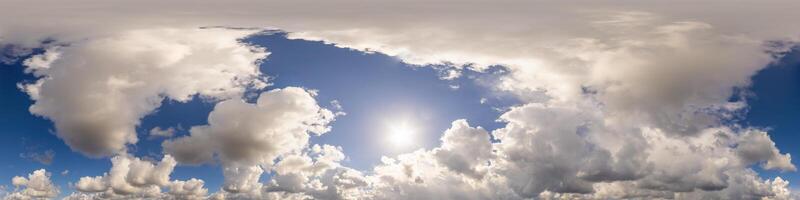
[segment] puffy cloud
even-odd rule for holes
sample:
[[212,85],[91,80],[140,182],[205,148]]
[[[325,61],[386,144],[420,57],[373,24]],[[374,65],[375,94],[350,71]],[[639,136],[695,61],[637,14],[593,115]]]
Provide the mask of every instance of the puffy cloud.
[[[494,145],[498,155],[494,172],[506,178],[507,184],[521,197],[557,197],[592,198],[606,196],[617,198],[643,196],[652,197],[673,197],[707,194],[736,196],[736,191],[756,189],[747,187],[766,187],[755,184],[740,184],[741,180],[745,179],[763,182],[758,176],[745,174],[750,164],[764,162],[763,168],[793,170],[789,155],[780,154],[767,136],[763,141],[754,140],[753,136],[766,136],[764,132],[751,129],[739,129],[722,126],[702,129],[688,137],[661,129],[636,124],[620,123],[615,116],[607,116],[602,107],[591,109],[553,104],[541,104],[535,103],[513,108],[500,118],[508,122],[507,127],[493,131],[500,142]],[[753,153],[744,157],[741,152],[754,152],[753,143],[766,146],[761,154]],[[780,194],[771,192],[750,192],[753,197],[770,197]],[[770,162],[787,164],[782,167],[767,167]],[[595,104],[580,104],[589,107]]]
[[[507,126],[494,132],[500,143],[496,144],[500,156],[498,173],[507,177],[509,186],[518,194],[523,197],[531,198],[546,190],[561,193],[592,193],[591,179],[607,180],[607,181],[632,179],[638,177],[643,164],[642,155],[632,154],[617,161],[612,157],[611,152],[592,143],[590,136],[601,131],[595,131],[592,126],[598,123],[592,113],[584,113],[582,109],[577,108],[537,104],[529,104],[510,110],[500,118],[508,122]],[[632,143],[639,138],[631,137],[625,141]],[[624,153],[637,150],[619,149]],[[637,148],[631,144],[628,148]]]
[[454,121],[451,128],[445,131],[442,137],[442,145],[433,153],[437,160],[449,169],[456,172],[469,175],[478,178],[482,178],[485,171],[486,164],[493,155],[489,133],[481,127],[475,128],[470,127],[467,121],[462,119]]
[[173,199],[186,200],[196,200],[205,199],[208,191],[204,186],[204,181],[194,178],[187,181],[182,181],[176,180],[167,185],[168,191],[169,196]]
[[158,163],[154,163],[134,157],[121,155],[123,156],[117,156],[111,159],[112,166],[108,173],[102,176],[90,177],[83,177],[74,185],[77,191],[88,193],[95,193],[102,192],[110,196],[129,196],[152,197],[160,194],[160,188],[169,184],[169,177],[177,163],[171,156],[167,155]]
[[[509,125],[495,132],[500,142],[495,145],[499,154],[496,171],[519,196],[529,198],[545,193],[570,196],[576,193],[593,194],[597,182],[635,182],[635,188],[648,188],[654,194],[669,196],[692,191],[714,191],[727,189],[735,179],[727,175],[747,167],[740,163],[764,162],[764,169],[794,170],[788,155],[781,155],[771,142],[755,142],[762,150],[748,150],[750,134],[726,129],[722,122],[734,117],[746,106],[746,102],[728,102],[735,88],[747,87],[751,76],[771,62],[773,56],[766,52],[785,50],[767,45],[764,35],[733,32],[720,21],[673,20],[669,13],[623,12],[594,12],[591,18],[571,17],[552,27],[559,27],[552,36],[528,32],[460,31],[458,25],[447,25],[425,29],[388,30],[382,27],[339,31],[308,31],[289,34],[295,38],[314,38],[350,48],[383,52],[416,64],[451,62],[468,65],[477,70],[496,64],[502,65],[509,71],[494,87],[517,94],[527,104],[506,112],[502,118]],[[724,135],[733,138],[745,137],[740,141],[716,138],[710,132],[723,129]],[[710,139],[726,141],[728,145],[744,145],[742,149],[713,144]],[[753,152],[755,159],[738,156],[734,151]],[[675,142],[667,147],[652,141],[657,139]],[[432,37],[439,39],[418,41],[411,38]],[[771,196],[768,192],[759,196]]]
[[[499,155],[489,173],[498,175],[520,198],[551,197],[595,198],[594,193],[611,190],[598,186],[608,184],[623,186],[628,196],[667,197],[695,197],[709,194],[730,197],[743,195],[754,198],[780,197],[785,186],[763,189],[765,181],[753,175],[742,175],[752,163],[761,163],[764,169],[795,170],[788,154],[780,154],[766,134],[754,130],[738,131],[736,127],[726,127],[722,122],[739,116],[747,102],[728,102],[735,88],[748,87],[751,76],[771,62],[773,57],[769,52],[780,52],[786,49],[768,45],[768,40],[783,33],[730,32],[743,27],[731,27],[725,22],[694,17],[689,20],[676,20],[666,12],[631,12],[615,9],[579,13],[566,19],[558,17],[562,11],[557,5],[551,16],[559,20],[559,24],[548,24],[549,18],[537,18],[535,25],[524,26],[540,32],[480,30],[467,31],[458,24],[416,29],[407,27],[397,30],[380,27],[325,31],[303,31],[290,34],[293,38],[319,39],[344,47],[387,53],[414,64],[431,64],[452,62],[458,65],[464,64],[479,71],[490,65],[502,65],[508,72],[500,78],[500,84],[491,87],[517,94],[525,103],[508,111],[500,118],[509,125],[494,132],[499,142],[493,145]],[[438,39],[420,41],[412,39],[421,37]],[[426,160],[423,152],[414,160]],[[428,167],[421,167],[423,171],[436,171]],[[547,27],[559,27],[550,32]],[[587,13],[593,17],[582,18]]]
[[[660,1],[626,4],[606,1],[550,3],[508,1],[459,3],[403,1],[395,2],[316,2],[314,7],[283,2],[259,1],[206,1],[136,2],[101,2],[90,0],[67,4],[48,2],[13,1],[6,4],[0,18],[0,42],[19,45],[13,56],[41,44],[46,38],[70,45],[55,47],[27,61],[29,72],[42,77],[39,82],[22,85],[36,102],[30,111],[55,121],[58,134],[74,149],[92,155],[108,155],[123,151],[125,145],[137,142],[133,128],[165,98],[183,101],[195,94],[223,99],[237,93],[257,75],[253,62],[264,54],[235,41],[244,33],[219,29],[193,30],[208,23],[234,26],[277,27],[291,32],[289,37],[325,41],[342,47],[381,52],[413,64],[452,64],[441,73],[443,79],[455,78],[464,66],[479,71],[498,64],[507,71],[493,88],[516,94],[523,102],[501,116],[507,127],[492,132],[499,141],[489,144],[481,130],[457,121],[445,135],[442,146],[429,151],[423,150],[385,160],[368,178],[366,198],[408,199],[622,198],[626,197],[703,198],[784,198],[788,192],[783,179],[763,180],[748,168],[755,163],[766,169],[796,170],[788,154],[781,154],[766,133],[746,127],[730,127],[722,123],[742,112],[747,102],[727,102],[734,89],[748,87],[752,75],[772,61],[770,53],[786,50],[767,45],[770,40],[795,41],[800,30],[789,20],[797,18],[793,2],[774,1],[757,4],[732,4],[726,1],[687,3]],[[300,153],[307,145],[308,133],[325,126],[313,98],[305,98],[301,89],[268,93],[278,99],[250,104],[235,100],[222,101],[209,116],[209,125],[192,128],[190,136],[168,141],[162,145],[182,163],[199,164],[219,159],[223,164],[227,189],[212,197],[247,198],[257,194],[264,198],[322,198],[323,177],[306,169],[320,161]],[[275,171],[276,175],[267,188],[257,180],[264,171]],[[300,106],[280,100],[301,97],[315,106]],[[193,60],[211,70],[195,71]],[[180,27],[170,31],[153,27]],[[281,117],[283,112],[298,114]],[[49,14],[28,16],[31,12]],[[120,49],[110,54],[106,49]]]
[[[443,136],[441,146],[428,151],[421,150],[399,155],[395,158],[383,157],[382,163],[374,167],[371,174],[367,178],[369,186],[365,196],[372,199],[520,199],[506,184],[506,177],[498,176],[493,170],[496,165],[492,148],[490,144],[489,133],[481,128],[470,127],[466,120],[455,120]],[[470,153],[475,153],[469,158]]]
[[[191,179],[186,181],[174,180],[170,181],[170,175],[177,163],[173,157],[169,155],[165,155],[160,162],[155,163],[135,157],[125,155],[122,155],[111,158],[112,166],[110,170],[102,176],[88,177],[82,177],[73,185],[77,191],[65,198],[69,199],[128,199],[133,198],[156,199],[204,199],[208,191],[204,186],[204,181],[197,179]],[[167,193],[162,193],[162,188],[168,189]]]
[[367,181],[360,171],[341,166],[339,162],[346,158],[339,147],[327,145],[315,145],[302,154],[286,156],[277,163],[274,168],[275,174],[269,184],[265,186],[265,191],[271,193],[287,194],[305,196],[311,197],[315,199],[351,199],[364,198]]
[[[748,199],[789,199],[788,183],[782,179],[764,180],[748,167],[753,163],[765,163],[789,156],[778,153],[768,138],[764,142],[752,138],[766,133],[752,129],[732,129],[724,126],[704,129],[690,137],[665,132],[661,129],[645,128],[631,131],[627,125],[603,121],[608,118],[598,110],[589,110],[571,107],[540,104],[529,104],[511,109],[500,118],[508,122],[507,127],[492,132],[499,141],[484,149],[481,144],[490,144],[488,133],[479,128],[472,128],[463,120],[454,121],[452,127],[445,132],[441,146],[428,151],[421,150],[393,158],[384,158],[384,163],[375,167],[373,174],[367,177],[368,183],[366,197],[381,199],[412,199],[427,198],[450,199],[523,199],[530,198],[553,199],[613,199],[630,198],[711,199],[744,197]],[[766,153],[747,157],[741,155],[740,151],[752,151],[748,143],[767,144]],[[471,155],[480,161],[468,162],[455,159],[441,159],[442,152],[447,152],[451,155]],[[484,168],[482,179],[464,171],[478,167]],[[787,169],[795,167],[788,163]],[[764,164],[764,169],[773,169]]]
[[[781,196],[780,192],[773,192],[773,189],[760,189],[767,187],[772,187],[757,182],[765,182],[749,169],[746,163],[753,162],[762,162],[772,159],[770,156],[754,157],[750,161],[744,160],[737,152],[742,150],[741,146],[747,146],[747,141],[742,140],[753,134],[753,130],[736,131],[726,128],[710,128],[701,132],[698,138],[671,138],[659,131],[649,130],[644,132],[650,146],[651,155],[648,159],[653,165],[651,173],[636,182],[637,187],[652,190],[669,191],[678,197],[682,195],[719,195],[732,197],[737,196],[750,196],[755,198]],[[785,188],[786,186],[775,185],[774,188]]]
[[[734,116],[745,106],[744,102],[728,102],[734,88],[747,86],[751,76],[771,62],[771,55],[764,53],[770,49],[762,39],[736,34],[729,35],[710,23],[694,21],[670,21],[661,16],[642,12],[623,12],[581,22],[592,35],[566,34],[566,38],[557,37],[517,36],[500,39],[502,34],[476,40],[448,30],[426,29],[430,35],[437,35],[444,39],[417,43],[410,39],[426,33],[418,30],[391,32],[379,29],[364,29],[348,31],[304,32],[292,34],[297,38],[318,38],[345,47],[378,51],[402,57],[407,62],[426,64],[443,62],[472,63],[475,68],[497,64],[504,65],[509,71],[496,88],[518,94],[527,104],[506,112],[501,119],[509,123],[506,127],[495,132],[500,142],[494,145],[500,157],[493,168],[521,198],[531,198],[549,194],[568,196],[595,193],[595,183],[616,182],[635,182],[629,185],[653,191],[646,193],[661,196],[673,196],[684,193],[726,190],[738,180],[730,175],[748,168],[743,163],[763,162],[766,169],[794,170],[788,155],[781,155],[768,137],[752,138],[752,133],[734,131],[720,123]],[[753,197],[772,196],[772,192],[761,192]],[[516,48],[501,45],[528,42]],[[468,44],[455,44],[456,40],[472,42]],[[742,145],[741,150],[727,145]],[[535,97],[542,95],[549,97],[544,100]],[[765,142],[749,141],[763,138]],[[751,184],[741,187],[758,187]],[[436,171],[426,168],[421,171]]]
[[736,153],[740,156],[741,160],[747,164],[750,164],[765,161],[761,166],[765,169],[778,169],[786,171],[796,171],[796,167],[791,162],[791,155],[787,154],[781,154],[775,145],[775,144],[769,137],[766,132],[755,130],[751,130],[742,136],[738,145]]
[[368,182],[362,173],[356,170],[344,167],[339,164],[345,157],[340,148],[328,145],[315,145],[284,156],[271,167],[273,172],[271,180],[265,184],[259,183],[258,179],[264,171],[262,167],[255,166],[232,168],[225,168],[226,181],[235,180],[232,182],[226,182],[222,190],[209,196],[210,199],[351,199],[368,198]]
[[259,182],[260,178],[264,171],[261,166],[257,165],[231,164],[226,164],[223,168],[224,181],[223,188],[226,192],[233,193],[241,193],[252,196],[260,196],[263,184]]
[[42,199],[54,199],[60,192],[59,188],[53,184],[51,180],[50,181],[51,174],[42,168],[31,173],[27,177],[13,176],[12,183],[15,187],[14,191],[6,195],[3,199],[12,200],[19,200]]
[[27,60],[27,71],[40,78],[37,82],[20,86],[36,101],[30,108],[31,113],[51,119],[55,123],[57,134],[74,150],[90,156],[105,156],[124,152],[126,144],[135,144],[138,140],[135,129],[140,119],[160,106],[162,100],[166,98],[178,101],[186,101],[197,95],[208,98],[228,98],[242,93],[244,88],[258,82],[257,61],[266,55],[263,49],[248,47],[237,40],[251,32],[217,29],[152,29],[128,31],[112,37],[96,38],[48,49],[46,53]]
[[306,148],[310,136],[322,134],[329,130],[328,123],[334,119],[335,115],[330,111],[319,106],[314,98],[312,93],[301,88],[289,87],[281,89],[276,89],[262,93],[255,103],[251,104],[238,99],[233,99],[220,102],[209,115],[209,125],[191,127],[191,135],[163,142],[164,150],[175,156],[179,162],[189,164],[199,164],[211,162],[217,157],[221,163],[225,177],[224,190],[233,193],[244,193],[260,189],[261,185],[258,181],[265,168],[269,169],[277,158]]

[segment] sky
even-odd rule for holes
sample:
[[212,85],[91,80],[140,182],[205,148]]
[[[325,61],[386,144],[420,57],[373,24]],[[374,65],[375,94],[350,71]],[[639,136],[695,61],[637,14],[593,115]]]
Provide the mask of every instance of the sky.
[[716,1],[688,2],[582,1],[566,2],[513,1],[295,2],[237,0],[223,3],[214,1],[180,2],[123,1],[118,4],[92,0],[73,2],[9,0],[0,16],[0,174],[0,198],[9,199],[642,199],[800,199],[800,176],[791,155],[800,155],[797,144],[800,114],[800,47],[796,47],[800,28],[790,26],[796,1]]
[[[495,121],[503,109],[516,103],[512,97],[482,85],[478,79],[490,79],[491,75],[469,72],[457,79],[441,80],[442,73],[432,68],[408,65],[395,58],[377,53],[367,53],[337,47],[319,42],[287,39],[285,33],[266,33],[247,38],[245,42],[269,48],[270,56],[258,66],[262,72],[269,74],[271,86],[258,91],[296,86],[320,91],[316,99],[324,105],[332,107],[331,101],[338,101],[345,115],[337,118],[331,131],[320,137],[311,138],[311,143],[341,146],[348,157],[343,163],[360,170],[367,170],[379,163],[382,156],[394,156],[421,148],[431,148],[437,146],[442,132],[449,127],[449,122],[459,119],[467,119],[475,125],[491,129],[500,128],[503,123]],[[41,168],[54,172],[70,171],[61,177],[66,181],[56,183],[62,188],[69,188],[70,179],[77,179],[83,176],[96,175],[110,167],[108,160],[88,158],[72,151],[51,132],[54,128],[50,122],[27,112],[31,102],[28,96],[18,89],[17,83],[36,80],[23,72],[24,67],[18,62],[3,68],[9,73],[3,73],[7,82],[4,93],[15,98],[4,98],[4,109],[17,113],[3,113],[4,137],[15,138],[8,146],[19,148],[3,156],[8,164],[2,178],[7,179]],[[138,156],[158,158],[162,156],[161,147],[162,138],[149,138],[149,131],[156,127],[177,129],[175,135],[186,135],[189,127],[208,123],[206,117],[215,105],[198,97],[186,102],[165,101],[157,111],[143,118],[136,131],[142,139],[131,153]],[[200,176],[208,188],[220,188],[222,181],[219,166],[206,165],[202,166],[178,166],[171,176],[186,179]],[[415,142],[406,146],[394,146],[385,136],[393,120],[402,120],[415,124]],[[47,150],[54,151],[52,161],[46,164],[24,155],[31,154],[44,155]],[[18,124],[32,124],[27,128],[19,128]],[[353,73],[355,71],[370,75],[364,76]],[[383,141],[375,144],[369,141]],[[387,102],[384,98],[394,99]],[[28,117],[22,120],[19,116]]]

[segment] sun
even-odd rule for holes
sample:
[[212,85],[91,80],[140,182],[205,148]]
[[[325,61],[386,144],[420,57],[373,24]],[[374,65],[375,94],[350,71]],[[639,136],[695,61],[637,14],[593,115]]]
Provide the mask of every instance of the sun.
[[405,122],[401,123],[389,125],[388,137],[387,138],[389,143],[398,148],[403,147],[407,147],[413,144],[413,139],[416,131],[413,126]]

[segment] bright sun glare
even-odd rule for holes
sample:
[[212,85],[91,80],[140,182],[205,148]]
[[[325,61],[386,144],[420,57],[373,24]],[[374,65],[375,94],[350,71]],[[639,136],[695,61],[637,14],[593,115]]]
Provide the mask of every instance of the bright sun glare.
[[412,144],[415,131],[414,127],[406,123],[401,123],[397,124],[394,124],[389,127],[389,134],[388,138],[389,142],[396,147],[406,147]]

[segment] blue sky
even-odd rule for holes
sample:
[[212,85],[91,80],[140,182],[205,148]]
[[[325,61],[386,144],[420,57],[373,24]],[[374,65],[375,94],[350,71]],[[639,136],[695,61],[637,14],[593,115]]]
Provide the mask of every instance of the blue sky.
[[[768,129],[773,140],[780,149],[785,152],[794,155],[800,155],[800,147],[797,146],[797,141],[800,141],[800,122],[800,79],[800,53],[796,49],[789,53],[778,62],[763,70],[753,77],[753,81],[750,91],[753,93],[748,100],[750,107],[745,120],[741,123],[748,125],[766,128]],[[800,179],[800,174],[795,172],[785,173],[766,171],[761,174],[765,176],[776,176],[787,177],[794,182]],[[795,182],[793,187],[800,187]]]
[[[317,102],[324,107],[333,108],[332,101],[339,101],[346,115],[337,117],[331,131],[319,137],[312,137],[311,144],[330,144],[342,147],[347,159],[341,164],[366,172],[380,162],[381,156],[393,156],[420,148],[431,149],[439,146],[441,134],[456,119],[467,119],[472,126],[480,126],[490,131],[506,126],[497,120],[503,109],[519,103],[511,94],[496,91],[489,85],[494,79],[494,73],[482,73],[467,71],[460,78],[442,81],[436,68],[428,66],[413,66],[402,62],[397,58],[378,53],[366,53],[313,41],[286,39],[283,33],[249,37],[246,42],[267,48],[271,54],[260,66],[261,71],[270,77],[272,85],[262,90],[292,86],[318,90]],[[71,190],[68,183],[85,176],[96,176],[106,172],[111,165],[108,159],[91,159],[70,150],[54,133],[53,122],[30,114],[27,109],[33,101],[17,88],[17,83],[33,81],[33,76],[24,73],[20,62],[0,68],[0,93],[4,94],[0,101],[0,131],[2,135],[0,157],[0,180],[9,180],[15,176],[43,168],[53,173],[53,181],[65,191]],[[767,128],[781,152],[800,156],[800,147],[797,146],[800,114],[800,53],[792,52],[778,62],[763,70],[753,77],[747,115],[739,124]],[[167,100],[154,113],[143,118],[137,129],[140,140],[131,151],[135,156],[158,158],[162,156],[161,143],[164,139],[147,139],[147,131],[155,127],[179,127],[177,135],[187,135],[189,127],[203,124],[216,103],[195,98],[185,103]],[[394,148],[380,141],[386,137],[387,121],[406,120],[416,125],[419,138],[410,147]],[[222,185],[223,175],[217,164],[197,166],[179,165],[172,174],[172,178],[179,179],[199,178],[205,180],[207,188],[216,191]],[[782,177],[792,182],[795,188],[800,181],[800,176],[794,172],[783,173],[757,169],[764,178]],[[30,153],[42,153],[48,150],[56,152],[52,164],[45,165],[20,155]],[[502,72],[500,67],[488,70]],[[64,170],[70,170],[66,175],[59,175]],[[263,176],[262,181],[268,180],[270,176]]]
[[[495,199],[623,199],[633,196],[649,199],[800,199],[800,176],[797,172],[800,103],[800,25],[795,27],[800,1],[767,0],[756,3],[723,1],[529,1],[427,0],[377,1],[173,0],[165,2],[86,0],[65,3],[58,0],[4,1],[0,13],[0,61],[18,60],[0,68],[0,199],[193,199],[447,199],[470,200]],[[154,128],[173,128],[168,131],[151,138]]]
[[[331,101],[339,101],[346,115],[337,117],[330,132],[311,139],[311,144],[328,144],[341,146],[348,159],[342,164],[361,170],[369,170],[380,161],[381,156],[393,156],[420,148],[432,148],[438,146],[442,132],[450,127],[450,122],[459,119],[467,119],[471,125],[491,130],[502,127],[503,123],[495,121],[503,109],[517,102],[510,95],[493,90],[482,83],[493,80],[492,75],[468,71],[461,77],[453,80],[441,80],[435,68],[408,65],[395,58],[378,53],[368,53],[326,45],[321,42],[286,39],[282,32],[271,35],[259,35],[246,39],[250,44],[267,47],[271,54],[261,65],[262,72],[270,76],[272,85],[264,90],[294,86],[318,90],[317,100],[323,106],[332,108]],[[2,104],[4,112],[0,116],[0,131],[5,139],[2,144],[5,149],[1,159],[5,169],[0,172],[0,179],[9,180],[14,176],[43,168],[55,174],[53,180],[64,189],[69,188],[68,183],[81,177],[100,175],[108,170],[110,163],[107,159],[91,159],[72,151],[52,133],[54,129],[50,121],[30,114],[27,110],[32,101],[16,87],[16,83],[33,80],[31,76],[23,73],[23,67],[18,64],[2,67]],[[189,127],[206,124],[208,114],[216,103],[196,98],[185,103],[168,100],[154,113],[145,117],[137,128],[141,140],[131,152],[135,155],[160,159],[162,138],[148,139],[147,132],[154,127],[179,127],[177,135],[187,135]],[[419,127],[417,143],[407,147],[395,148],[389,144],[371,141],[384,140],[387,127],[386,123],[393,120],[407,120]],[[222,183],[222,173],[217,164],[197,166],[178,166],[171,176],[178,179],[202,178],[208,187],[215,191]],[[47,150],[53,150],[55,154],[52,165],[45,165],[22,157],[18,154],[31,152],[42,153]],[[66,176],[58,175],[65,170],[70,170]],[[452,89],[452,85],[458,85],[459,89]]]

